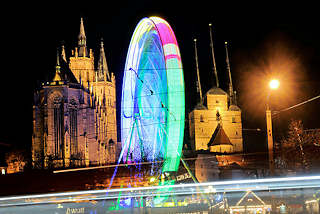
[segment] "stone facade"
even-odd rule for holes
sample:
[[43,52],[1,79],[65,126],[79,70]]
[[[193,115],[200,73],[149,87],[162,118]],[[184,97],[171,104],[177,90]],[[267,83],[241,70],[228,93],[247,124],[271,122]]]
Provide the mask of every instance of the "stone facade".
[[215,145],[214,152],[230,153],[243,151],[242,126],[241,115],[241,111],[239,107],[235,105],[229,105],[228,100],[229,97],[227,93],[222,90],[223,89],[213,87],[206,93],[205,100],[205,105],[198,104],[194,110],[189,113],[189,129],[191,143],[193,150],[197,151],[204,150],[209,150],[213,151],[213,148],[209,148],[208,144],[212,137],[215,131],[219,124],[220,124],[231,143],[233,148],[231,150],[230,147],[223,144],[219,145]]
[[86,44],[86,38],[84,30],[83,20],[81,18],[80,33],[78,37],[78,45],[67,62],[64,47],[57,55],[57,61],[55,77],[50,81],[43,83],[41,87],[34,93],[33,120],[32,153],[33,166],[36,168],[57,168],[74,167],[94,165],[102,165],[116,162],[117,150],[116,94],[116,85],[114,73],[110,73],[108,69],[102,40],[101,43],[99,60],[96,70],[94,64],[94,56],[91,48],[88,55]]

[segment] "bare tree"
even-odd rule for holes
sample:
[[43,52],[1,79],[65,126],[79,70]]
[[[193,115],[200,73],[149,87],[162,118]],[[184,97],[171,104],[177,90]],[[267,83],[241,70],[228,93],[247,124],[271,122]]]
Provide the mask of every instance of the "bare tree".
[[319,130],[304,130],[303,125],[301,120],[292,120],[289,125],[288,130],[289,128],[286,138],[283,139],[278,146],[280,151],[278,157],[278,162],[280,167],[289,167],[296,168],[300,165],[304,171],[309,171],[311,162],[314,158],[317,151],[320,150],[320,134]]

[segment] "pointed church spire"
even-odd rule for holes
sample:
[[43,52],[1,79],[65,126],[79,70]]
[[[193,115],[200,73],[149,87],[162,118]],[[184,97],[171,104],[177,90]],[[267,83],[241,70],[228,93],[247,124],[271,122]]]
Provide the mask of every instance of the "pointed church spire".
[[234,91],[234,100],[233,98],[234,105],[237,105],[237,93],[238,92]]
[[78,55],[81,57],[85,57],[87,56],[86,39],[85,31],[84,28],[83,19],[81,16],[80,28],[80,32],[78,37],[78,41],[79,53]]
[[215,59],[214,52],[213,42],[212,33],[212,25],[213,24],[209,23],[210,40],[210,44],[212,56],[213,64],[213,69],[216,81],[216,87],[219,88],[219,82],[217,72]]
[[60,65],[59,52],[57,49],[57,55],[56,68],[55,77],[54,75],[53,81],[62,81],[61,75],[62,77],[61,73],[60,69],[61,69]]
[[200,103],[203,104],[202,92],[200,78],[199,69],[198,62],[197,47],[197,39],[194,39],[194,43],[195,59],[196,64],[197,78],[197,92],[199,93],[200,97]]
[[227,71],[228,71],[229,79],[229,93],[230,101],[230,105],[234,104],[234,94],[232,81],[231,72],[229,59],[228,48],[228,44],[229,43],[225,42],[226,59]]
[[80,25],[80,32],[79,36],[84,36],[85,38],[85,33],[84,28],[83,19],[81,16]]
[[67,62],[66,57],[65,48],[63,43],[61,49],[61,53],[62,59],[66,62]]
[[105,54],[104,47],[103,39],[101,37],[100,50],[100,57],[98,63],[98,72],[97,70],[98,81],[110,81],[110,75],[108,69],[106,58]]

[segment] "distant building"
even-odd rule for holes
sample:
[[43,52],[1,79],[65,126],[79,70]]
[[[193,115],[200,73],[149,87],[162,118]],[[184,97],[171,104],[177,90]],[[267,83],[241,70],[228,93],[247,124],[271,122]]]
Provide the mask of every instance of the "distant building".
[[241,116],[241,110],[236,103],[236,93],[233,89],[231,75],[227,46],[225,42],[227,71],[229,76],[229,93],[226,92],[219,87],[219,84],[214,55],[213,44],[211,29],[211,25],[210,25],[211,52],[212,50],[213,67],[216,83],[212,88],[208,90],[204,97],[202,96],[202,92],[200,80],[200,75],[198,63],[196,39],[194,40],[195,44],[195,58],[197,74],[197,91],[199,95],[199,99],[197,104],[193,110],[189,113],[189,134],[191,146],[192,149],[196,155],[195,168],[195,176],[199,182],[205,182],[217,180],[225,177],[230,178],[236,178],[243,177],[243,172],[241,167],[234,167],[239,165],[235,162],[228,162],[229,155],[231,158],[233,153],[243,153],[242,123]]
[[34,93],[33,120],[32,151],[32,163],[35,168],[47,168],[51,167],[55,168],[74,167],[105,164],[116,162],[117,145],[116,98],[116,85],[114,73],[109,72],[105,54],[103,41],[101,41],[100,48],[100,53],[97,66],[94,65],[94,55],[91,48],[88,52],[83,21],[81,18],[80,31],[78,38],[78,46],[72,51],[72,55],[68,62],[63,45],[57,56],[56,71],[53,79],[42,84],[41,88]]
[[[235,90],[233,91],[230,68],[228,56],[227,52],[227,66],[230,80],[229,85],[229,94],[220,88],[217,80],[217,86],[212,87],[205,95],[204,100],[202,97],[199,74],[198,77],[198,90],[200,93],[200,100],[194,109],[189,114],[189,129],[191,144],[194,151],[209,150],[210,152],[225,153],[243,152],[242,124],[241,115],[241,109],[236,104]],[[227,45],[225,50],[227,51]],[[216,79],[218,78],[216,74]]]
[[228,105],[228,94],[220,88],[213,87],[206,94],[205,101],[206,105],[198,104],[189,114],[190,138],[195,151],[205,150],[209,150],[212,152],[230,153],[237,152],[242,152],[243,150],[242,130],[241,111],[239,107],[235,105]]

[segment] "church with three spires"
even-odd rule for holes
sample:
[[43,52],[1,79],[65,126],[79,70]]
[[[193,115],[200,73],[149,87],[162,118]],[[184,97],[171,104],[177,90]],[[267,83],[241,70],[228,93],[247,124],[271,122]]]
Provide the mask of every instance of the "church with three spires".
[[232,153],[243,153],[242,123],[241,116],[241,109],[237,106],[236,91],[233,90],[230,65],[228,53],[227,42],[225,42],[226,58],[226,69],[229,79],[229,88],[228,93],[219,87],[219,83],[216,66],[214,54],[211,26],[210,24],[210,37],[211,41],[210,43],[212,55],[214,76],[216,81],[212,88],[208,90],[204,97],[202,95],[198,63],[196,41],[195,42],[195,52],[197,76],[197,89],[199,96],[199,101],[193,110],[189,114],[189,131],[192,150],[196,152],[205,152],[229,154]]
[[57,58],[54,78],[42,84],[40,88],[34,93],[33,116],[32,155],[32,163],[34,168],[59,168],[101,165],[115,162],[118,150],[116,112],[116,83],[114,73],[109,71],[105,54],[104,45],[103,41],[100,42],[100,51],[97,65],[95,65],[94,54],[92,49],[88,49],[86,42],[86,36],[83,20],[81,17],[77,46],[71,51],[71,55],[68,59],[63,45],[57,53]]
[[195,38],[194,42],[197,82],[198,102],[194,108],[189,114],[189,137],[191,146],[193,153],[196,157],[195,164],[195,176],[199,182],[205,182],[222,179],[241,178],[244,174],[240,167],[243,163],[243,148],[242,125],[241,110],[237,104],[236,93],[233,89],[227,42],[225,42],[226,62],[226,72],[229,78],[229,83],[228,92],[224,91],[220,86],[216,66],[213,43],[211,26],[209,23],[210,35],[210,43],[212,58],[213,72],[215,81],[203,97],[201,87],[197,51],[197,44]]

